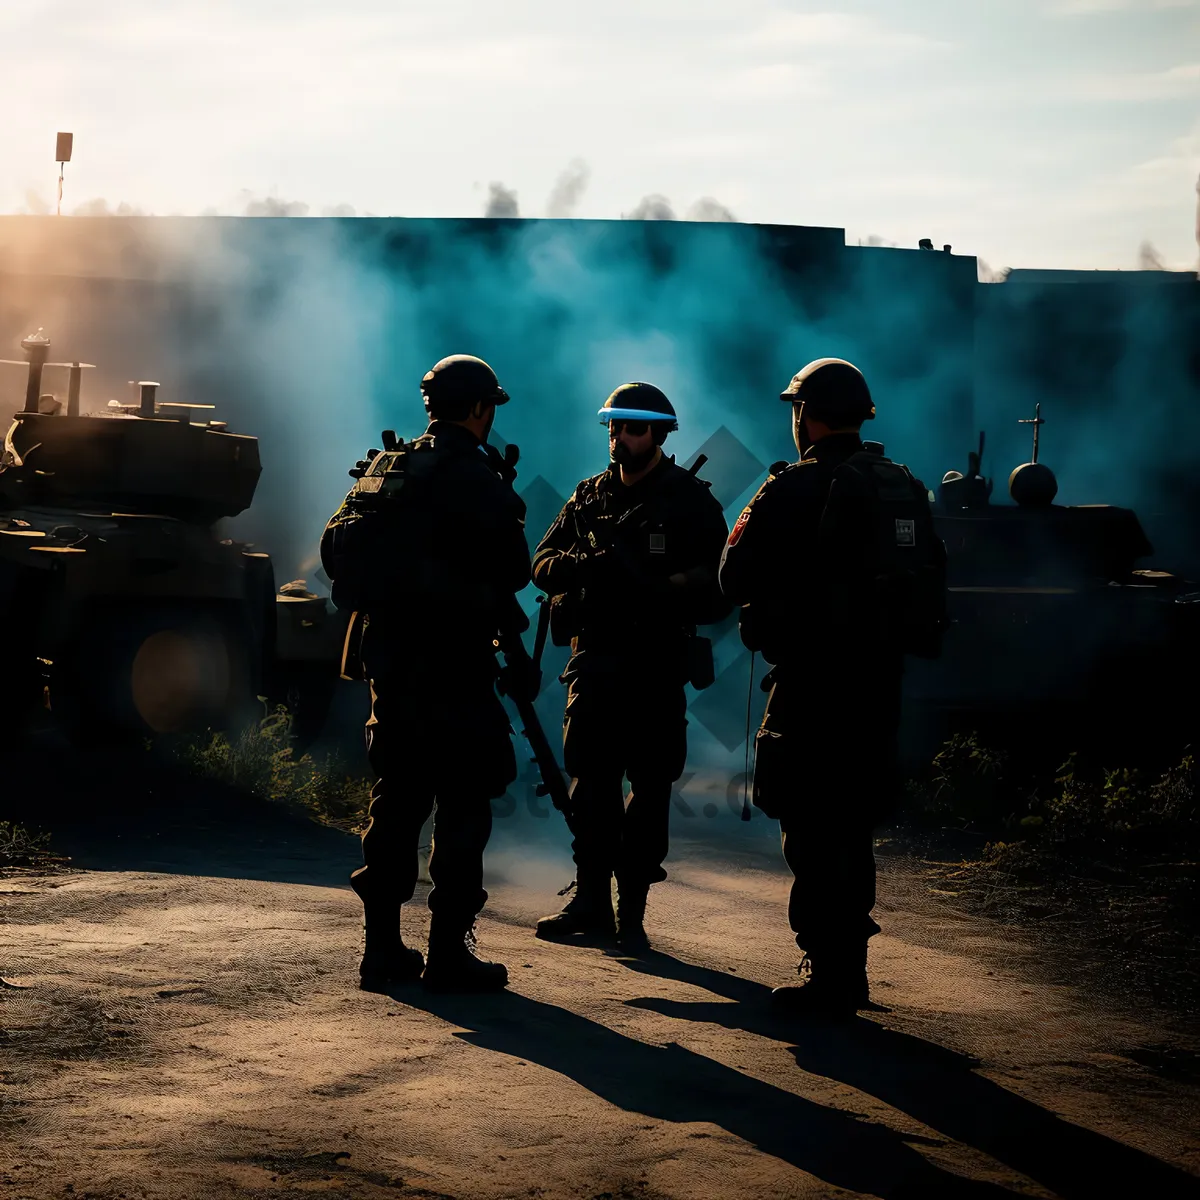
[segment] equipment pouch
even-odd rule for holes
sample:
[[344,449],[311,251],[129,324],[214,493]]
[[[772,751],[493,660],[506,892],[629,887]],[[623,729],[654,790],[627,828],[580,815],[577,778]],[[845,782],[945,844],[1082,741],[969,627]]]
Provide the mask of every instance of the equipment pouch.
[[696,690],[702,690],[712,685],[715,679],[715,666],[711,639],[690,634],[687,640],[686,654],[687,680]]
[[550,598],[550,621],[549,625],[550,639],[555,646],[570,647],[573,638],[579,635],[579,602],[574,594],[559,594]]

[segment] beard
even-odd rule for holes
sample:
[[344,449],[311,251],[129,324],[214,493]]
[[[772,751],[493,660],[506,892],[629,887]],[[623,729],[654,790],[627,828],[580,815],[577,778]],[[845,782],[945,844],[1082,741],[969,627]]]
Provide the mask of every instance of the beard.
[[616,442],[610,453],[611,461],[625,468],[631,472],[639,471],[649,464],[658,448],[653,445],[642,453],[633,453],[625,443]]

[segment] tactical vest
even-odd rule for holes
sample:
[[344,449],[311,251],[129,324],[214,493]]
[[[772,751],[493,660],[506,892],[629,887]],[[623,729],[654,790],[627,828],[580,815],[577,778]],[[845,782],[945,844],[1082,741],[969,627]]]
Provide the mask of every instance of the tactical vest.
[[[575,510],[576,553],[582,557],[620,541],[639,566],[648,573],[657,570],[668,561],[674,547],[674,538],[668,527],[676,513],[675,506],[694,482],[708,488],[710,482],[694,476],[694,469],[671,475],[659,482],[657,489],[630,508],[615,513],[608,508],[613,495],[604,484],[604,473],[580,482],[574,492]],[[585,590],[552,596],[550,636],[556,646],[569,646],[597,618],[607,625],[606,611],[596,609],[589,601]],[[695,636],[695,626],[679,625],[679,635]]]
[[860,450],[836,467],[819,526],[818,553],[828,584],[828,618],[832,627],[847,626],[846,634],[880,648],[926,658],[938,658],[947,621],[946,549],[935,530],[928,495],[908,468],[872,451]]

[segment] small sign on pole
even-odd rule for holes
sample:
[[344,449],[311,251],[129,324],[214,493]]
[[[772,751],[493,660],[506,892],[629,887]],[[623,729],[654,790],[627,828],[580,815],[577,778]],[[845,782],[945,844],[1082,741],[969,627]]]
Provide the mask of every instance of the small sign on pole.
[[69,132],[58,132],[56,146],[56,160],[60,166],[60,173],[58,185],[58,202],[57,215],[61,215],[61,205],[63,186],[63,165],[71,159],[73,144],[73,134]]

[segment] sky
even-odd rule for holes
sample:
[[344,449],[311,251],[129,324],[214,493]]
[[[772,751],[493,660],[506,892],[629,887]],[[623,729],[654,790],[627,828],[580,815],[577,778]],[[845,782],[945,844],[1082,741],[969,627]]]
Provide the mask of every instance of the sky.
[[158,214],[335,212],[382,216],[479,216],[499,199],[501,213],[607,219],[651,213],[844,228],[848,239],[914,247],[923,236],[999,267],[1135,268],[1148,260],[1187,270],[1197,262],[1197,180],[1200,175],[1200,0],[875,0],[845,5],[754,0],[441,0],[436,4],[388,0],[25,0],[0,9],[0,212],[53,211],[56,199],[55,133],[74,132],[75,152],[65,171],[63,214],[132,210]]

